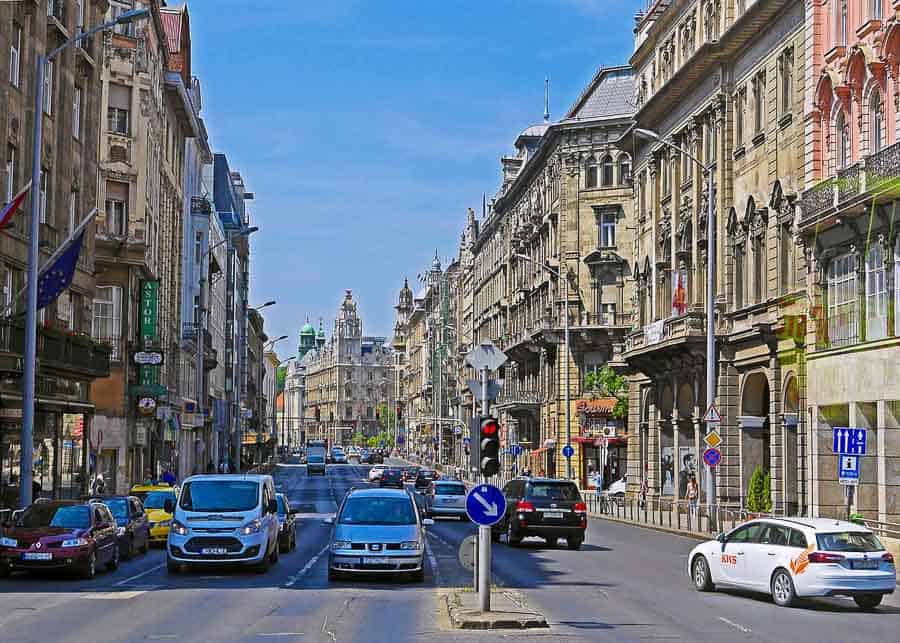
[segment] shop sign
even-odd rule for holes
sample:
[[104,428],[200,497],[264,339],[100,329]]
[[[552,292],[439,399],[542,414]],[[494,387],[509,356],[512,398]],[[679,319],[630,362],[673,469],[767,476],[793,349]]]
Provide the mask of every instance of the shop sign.
[[[145,348],[156,344],[158,337],[158,312],[159,280],[146,280],[141,282],[140,315],[141,346]],[[142,364],[136,361],[139,365],[139,385],[148,387],[159,384],[159,365]],[[160,359],[163,354],[159,353]]]
[[133,361],[137,364],[143,366],[157,366],[162,364],[164,360],[164,354],[160,351],[138,351],[133,354]]
[[143,415],[152,415],[156,407],[156,400],[151,397],[143,397],[138,400],[138,411]]

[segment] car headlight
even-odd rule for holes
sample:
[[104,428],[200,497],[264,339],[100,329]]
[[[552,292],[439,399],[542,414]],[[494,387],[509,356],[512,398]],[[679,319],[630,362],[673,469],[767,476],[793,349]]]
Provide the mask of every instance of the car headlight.
[[183,536],[188,534],[190,530],[187,526],[183,524],[176,520],[172,521],[166,521],[171,523],[171,529],[175,534]]
[[341,540],[332,542],[332,550],[336,551],[341,550],[351,549],[353,544],[349,541],[339,541]]
[[117,536],[124,536],[126,532],[126,528],[124,527],[117,527]]
[[156,523],[156,526],[161,527],[168,527],[172,525],[172,520],[170,519],[168,520],[163,520]]
[[249,535],[259,533],[261,528],[261,523],[259,519],[255,519],[242,526],[239,531],[241,535]]
[[14,548],[18,546],[17,540],[11,538],[5,537],[0,537],[0,546]]
[[74,538],[72,539],[67,539],[62,542],[61,546],[65,548],[74,547],[78,547],[85,546],[89,544],[87,539],[81,538]]
[[420,545],[419,541],[409,541],[400,543],[400,550],[416,550],[420,549]]

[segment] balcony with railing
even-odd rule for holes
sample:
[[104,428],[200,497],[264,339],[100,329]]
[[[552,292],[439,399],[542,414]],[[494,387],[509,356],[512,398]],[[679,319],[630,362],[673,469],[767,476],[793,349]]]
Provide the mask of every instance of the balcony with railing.
[[628,334],[625,338],[625,350],[624,359],[635,364],[648,366],[657,359],[663,359],[668,355],[683,354],[688,351],[705,351],[706,324],[706,316],[704,312],[690,309],[686,314],[652,322]]
[[[84,335],[72,334],[52,328],[39,328],[37,338],[37,351],[39,371],[53,371],[67,373],[88,378],[100,378],[109,376],[112,347],[98,343]],[[21,322],[10,320],[0,320],[0,372],[19,374],[24,370],[23,358],[25,350],[25,329]]]
[[866,213],[866,209],[861,207],[872,199],[880,203],[900,198],[900,141],[879,151],[846,168],[839,170],[836,175],[820,182],[803,193],[800,203],[802,213],[801,228],[807,228],[843,211],[856,210],[861,214]]
[[539,408],[542,403],[544,397],[540,391],[527,389],[520,389],[516,388],[511,390],[502,389],[493,405],[499,409],[528,408]]

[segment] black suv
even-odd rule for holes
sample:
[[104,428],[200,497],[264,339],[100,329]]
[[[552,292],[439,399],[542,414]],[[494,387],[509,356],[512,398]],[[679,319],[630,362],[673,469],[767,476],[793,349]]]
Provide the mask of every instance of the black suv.
[[440,475],[437,471],[425,469],[419,471],[414,483],[414,489],[417,491],[422,491],[428,488],[429,485],[434,481],[439,479]]
[[384,470],[379,481],[379,487],[392,487],[400,489],[404,489],[404,482],[401,470],[396,468],[389,468]]
[[578,550],[583,542],[587,525],[586,506],[575,483],[567,480],[540,478],[518,478],[507,483],[503,490],[507,505],[505,516],[492,527],[492,538],[499,543],[501,534],[506,534],[507,542],[510,546],[517,546],[523,538],[533,536],[544,538],[549,545],[554,545],[558,538],[566,538],[569,549]]

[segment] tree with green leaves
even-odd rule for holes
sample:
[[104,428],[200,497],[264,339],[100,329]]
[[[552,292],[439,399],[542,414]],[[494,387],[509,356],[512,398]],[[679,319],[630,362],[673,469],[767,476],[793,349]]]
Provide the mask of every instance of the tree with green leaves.
[[628,415],[627,380],[608,365],[598,371],[587,373],[585,377],[584,388],[590,395],[606,397],[615,397],[617,401],[612,412],[613,419],[626,420]]
[[771,475],[763,470],[761,466],[756,466],[751,477],[747,494],[747,507],[748,511],[756,513],[766,513],[770,512],[772,507],[771,494]]

